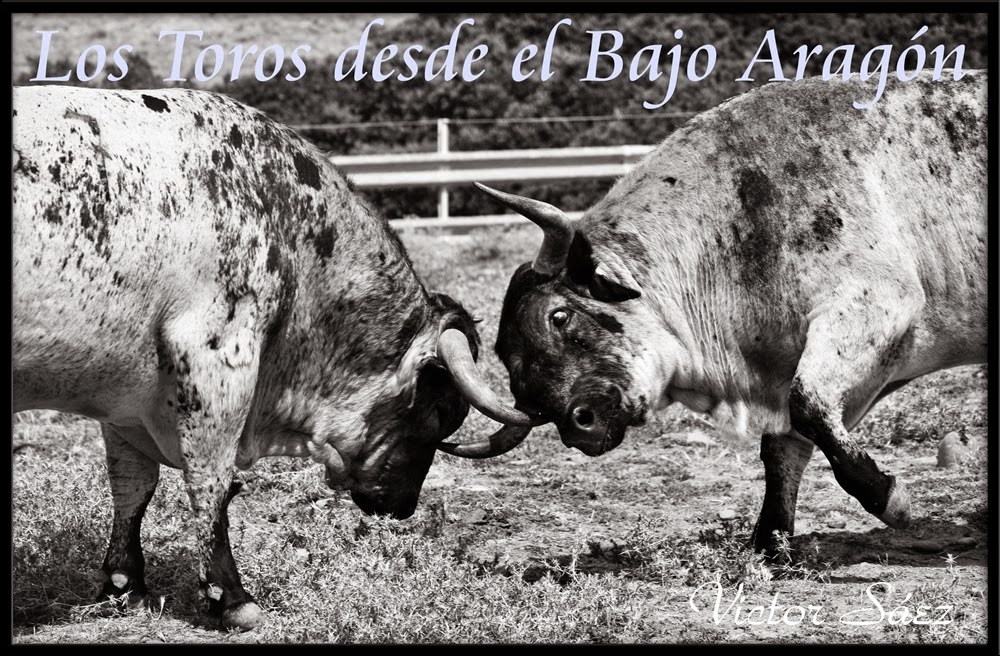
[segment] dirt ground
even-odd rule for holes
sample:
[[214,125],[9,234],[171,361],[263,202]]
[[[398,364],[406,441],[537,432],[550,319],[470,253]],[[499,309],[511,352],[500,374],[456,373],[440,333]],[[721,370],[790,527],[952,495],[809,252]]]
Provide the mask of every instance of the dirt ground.
[[[523,446],[498,459],[474,463],[439,454],[427,477],[416,516],[405,521],[365,518],[347,497],[324,488],[320,466],[289,459],[270,460],[241,475],[247,486],[231,507],[232,540],[246,586],[270,614],[266,626],[246,634],[220,632],[198,613],[193,539],[179,472],[166,470],[142,528],[154,608],[106,617],[92,604],[110,525],[111,509],[99,430],[93,422],[42,412],[18,415],[13,422],[13,641],[17,642],[835,642],[985,642],[987,633],[987,368],[970,365],[918,380],[884,400],[856,430],[878,463],[907,482],[913,500],[914,528],[902,532],[883,526],[840,488],[818,451],[804,477],[789,558],[769,570],[745,547],[764,493],[758,442],[728,442],[700,417],[678,408],[628,435],[620,448],[594,459],[564,447],[551,427],[536,430]],[[480,318],[488,377],[495,388],[506,389],[506,373],[491,351],[506,280],[517,264],[529,259],[540,235],[531,226],[446,237],[409,233],[403,238],[427,287],[448,292]],[[936,467],[938,441],[954,430],[962,443],[962,464],[953,468]],[[454,439],[469,440],[493,428],[491,422],[473,412]]]

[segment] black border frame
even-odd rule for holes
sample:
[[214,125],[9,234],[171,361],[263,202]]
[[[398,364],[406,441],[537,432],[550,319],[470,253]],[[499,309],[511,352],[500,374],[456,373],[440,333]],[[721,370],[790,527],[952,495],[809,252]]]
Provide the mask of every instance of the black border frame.
[[[1000,58],[1000,2],[929,2],[905,0],[881,0],[877,2],[821,2],[805,4],[797,2],[771,2],[626,2],[614,4],[619,13],[645,12],[698,13],[778,13],[790,11],[797,13],[882,13],[930,11],[945,13],[985,13],[988,17],[988,70],[994,71],[988,82],[988,171],[994,173],[988,176],[987,234],[988,238],[988,286],[996,295],[998,271],[998,223],[1000,219],[1000,169],[998,165],[998,78],[995,72]],[[8,34],[13,35],[13,13],[201,13],[238,10],[243,13],[290,13],[399,12],[540,13],[557,7],[573,13],[601,10],[603,6],[580,1],[552,0],[542,3],[515,2],[471,4],[467,2],[358,2],[330,3],[301,1],[277,2],[270,0],[212,0],[208,2],[136,2],[132,0],[104,0],[100,2],[45,2],[22,0],[7,0],[2,9]],[[996,653],[1000,648],[998,589],[998,508],[1000,501],[997,434],[998,386],[988,378],[988,541],[988,636],[986,645],[962,645],[966,649]],[[996,333],[991,332],[987,347],[987,366],[996,373],[998,361]],[[994,297],[989,296],[988,321],[996,329],[1000,306]],[[12,503],[13,458],[4,487],[8,510]],[[12,317],[8,316],[8,372],[12,366]],[[5,91],[8,113],[12,105],[13,69],[8,67],[11,80]],[[13,253],[10,241],[6,250],[6,267],[12,279]],[[13,598],[6,597],[9,608],[13,641]],[[12,303],[12,294],[8,285],[4,289],[8,309]],[[12,557],[12,542],[7,540],[8,560]],[[774,646],[793,647],[798,642]],[[12,135],[9,131],[5,137],[9,144]],[[13,413],[10,428],[13,434]],[[807,643],[813,649],[817,643]]]

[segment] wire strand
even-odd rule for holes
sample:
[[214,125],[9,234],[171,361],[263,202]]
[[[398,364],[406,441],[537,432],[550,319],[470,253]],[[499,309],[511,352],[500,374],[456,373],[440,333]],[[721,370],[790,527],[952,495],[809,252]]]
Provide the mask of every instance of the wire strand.
[[[552,123],[594,122],[624,120],[655,120],[689,118],[697,114],[697,112],[672,112],[659,114],[642,114],[553,117],[508,117],[486,118],[447,119],[450,125],[460,125]],[[294,129],[306,131],[330,131],[350,129],[426,126],[436,126],[439,119],[417,119],[405,121],[351,122],[343,123],[297,124],[291,125]]]

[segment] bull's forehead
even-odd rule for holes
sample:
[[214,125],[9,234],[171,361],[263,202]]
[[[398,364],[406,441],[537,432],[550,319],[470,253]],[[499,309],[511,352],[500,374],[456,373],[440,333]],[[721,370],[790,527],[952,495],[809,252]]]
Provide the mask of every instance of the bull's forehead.
[[516,270],[509,283],[502,307],[496,351],[502,358],[513,349],[520,340],[520,325],[524,320],[525,309],[535,301],[552,295],[556,284],[556,279],[536,273],[531,267],[531,263],[524,263]]
[[504,302],[496,350],[502,360],[515,353],[523,353],[527,350],[546,349],[550,340],[548,318],[554,310],[563,309],[582,315],[593,321],[602,333],[606,332],[609,336],[622,334],[624,330],[622,311],[611,304],[593,300],[562,276],[552,277],[541,276],[530,269],[530,264],[525,264],[518,269],[512,278]]

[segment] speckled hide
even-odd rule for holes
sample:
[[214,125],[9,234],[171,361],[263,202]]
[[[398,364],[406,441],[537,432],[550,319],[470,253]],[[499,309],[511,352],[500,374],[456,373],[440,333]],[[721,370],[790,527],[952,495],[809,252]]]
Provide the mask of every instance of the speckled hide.
[[479,343],[470,316],[446,295],[426,293],[394,232],[368,209],[324,155],[292,131],[223,95],[189,90],[110,91],[61,87],[26,87],[13,90],[13,386],[15,411],[42,407],[85,415],[102,423],[116,509],[101,596],[146,593],[138,528],[162,464],[183,470],[196,519],[203,591],[226,625],[250,628],[261,620],[260,610],[241,586],[226,532],[233,466],[249,467],[262,455],[308,456],[324,465],[330,484],[350,489],[361,509],[404,517],[412,513],[436,444],[459,426],[469,409],[436,360],[437,337],[447,326],[464,330],[474,350]]
[[626,427],[644,422],[649,412],[675,401],[710,415],[719,427],[741,436],[762,437],[767,489],[755,543],[763,550],[776,530],[792,532],[798,482],[815,444],[827,455],[839,483],[871,513],[895,528],[908,525],[911,505],[902,482],[883,472],[848,434],[878,399],[915,378],[939,369],[986,361],[987,332],[987,72],[974,70],[955,82],[947,70],[942,80],[932,81],[928,73],[909,83],[894,82],[873,109],[857,110],[851,104],[864,90],[855,82],[811,80],[766,85],[697,116],[673,133],[577,222],[563,270],[556,276],[541,275],[524,264],[513,277],[504,304],[497,349],[509,370],[517,399],[559,424],[564,442],[595,456],[621,443]]

